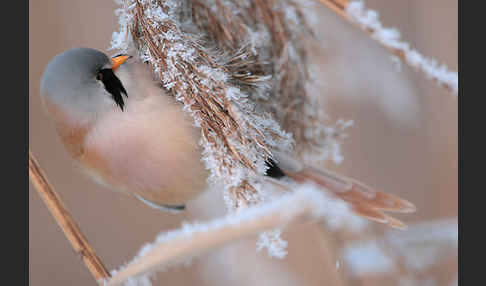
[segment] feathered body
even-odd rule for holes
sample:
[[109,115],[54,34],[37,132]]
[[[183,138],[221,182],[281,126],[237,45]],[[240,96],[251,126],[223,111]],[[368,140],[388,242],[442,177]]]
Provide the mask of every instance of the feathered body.
[[[47,110],[53,117],[60,137],[74,159],[98,182],[114,190],[132,194],[159,205],[181,205],[205,189],[207,173],[201,161],[200,148],[198,144],[200,132],[172,97],[168,96],[152,79],[150,72],[144,64],[132,58],[118,68],[115,73],[123,84],[127,94],[123,111],[113,102],[94,113],[74,108],[70,109],[62,105],[62,101],[51,95],[44,89],[42,98]],[[96,100],[93,104],[100,104]]]

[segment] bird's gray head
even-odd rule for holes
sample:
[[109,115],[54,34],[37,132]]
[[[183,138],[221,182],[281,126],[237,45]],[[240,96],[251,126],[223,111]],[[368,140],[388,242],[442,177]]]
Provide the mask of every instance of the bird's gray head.
[[111,109],[117,105],[123,112],[124,104],[123,95],[128,96],[122,83],[113,71],[126,60],[129,56],[119,56],[111,59],[103,53],[95,49],[83,48],[75,48],[64,52],[54,57],[47,66],[43,74],[41,81],[41,94],[60,107],[71,112],[77,112],[95,114]]

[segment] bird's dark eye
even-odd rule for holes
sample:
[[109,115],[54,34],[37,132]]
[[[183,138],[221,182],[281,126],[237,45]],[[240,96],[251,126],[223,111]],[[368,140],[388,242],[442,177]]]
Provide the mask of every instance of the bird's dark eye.
[[96,76],[96,79],[101,81],[103,78],[103,76],[101,72],[98,72]]

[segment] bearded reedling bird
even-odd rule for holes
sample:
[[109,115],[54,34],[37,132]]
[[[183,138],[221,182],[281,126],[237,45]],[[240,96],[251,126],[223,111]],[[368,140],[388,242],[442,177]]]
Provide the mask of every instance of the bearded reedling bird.
[[[181,210],[185,208],[185,203],[205,189],[208,173],[201,161],[200,130],[194,126],[191,118],[184,113],[180,105],[153,78],[146,64],[128,55],[121,55],[111,58],[97,50],[86,48],[74,48],[58,55],[49,62],[42,77],[41,86],[41,98],[46,110],[55,123],[60,138],[70,154],[95,181],[111,189],[132,195],[152,207],[167,210]],[[298,182],[311,181],[331,191],[338,197],[348,202],[357,214],[396,227],[404,227],[401,222],[383,213],[382,211],[411,212],[415,210],[413,204],[392,195],[377,191],[355,180],[304,165],[284,154],[276,153],[275,161],[269,158],[267,176],[272,180],[286,177]]]

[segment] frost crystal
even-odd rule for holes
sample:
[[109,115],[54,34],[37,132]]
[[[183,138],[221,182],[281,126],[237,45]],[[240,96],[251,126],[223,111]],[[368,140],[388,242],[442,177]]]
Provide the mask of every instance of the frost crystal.
[[281,259],[285,258],[287,254],[286,248],[288,243],[281,238],[281,229],[277,229],[260,234],[259,239],[257,245],[257,250],[259,251],[265,248],[267,249],[269,256]]

